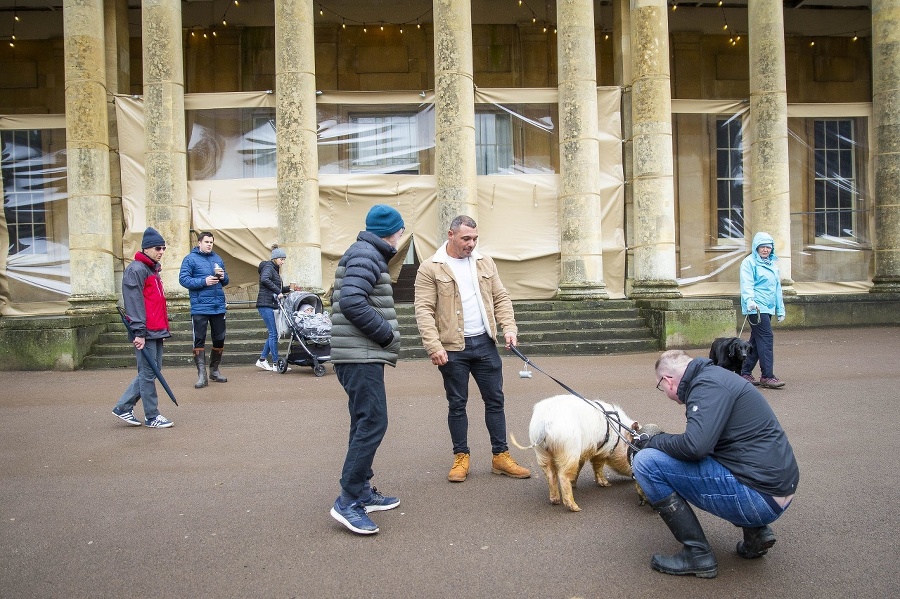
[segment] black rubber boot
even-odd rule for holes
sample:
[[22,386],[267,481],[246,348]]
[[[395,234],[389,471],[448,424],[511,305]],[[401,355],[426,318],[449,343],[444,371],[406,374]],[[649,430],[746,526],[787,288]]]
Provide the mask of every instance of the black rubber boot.
[[674,575],[694,575],[701,578],[714,578],[717,574],[717,562],[715,556],[691,507],[680,495],[674,493],[664,499],[651,505],[657,511],[676,539],[684,545],[680,553],[670,556],[654,554],[651,560],[651,568],[661,572]]
[[193,350],[194,356],[194,361],[198,371],[198,379],[194,386],[197,389],[208,386],[208,382],[206,370],[206,353],[204,348],[196,348]]
[[214,382],[223,383],[227,382],[227,378],[224,377],[219,370],[219,365],[221,361],[224,350],[224,348],[213,348],[212,351],[210,361],[210,373],[209,378]]
[[772,529],[768,526],[760,527],[743,527],[744,540],[737,543],[736,550],[738,555],[746,559],[752,559],[760,557],[766,554],[768,550],[775,544],[776,539]]

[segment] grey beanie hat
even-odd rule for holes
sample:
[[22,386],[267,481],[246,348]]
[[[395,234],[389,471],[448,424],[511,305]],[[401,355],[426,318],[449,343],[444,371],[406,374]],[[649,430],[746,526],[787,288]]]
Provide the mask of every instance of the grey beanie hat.
[[286,253],[283,249],[276,247],[272,250],[271,255],[271,259],[273,260],[279,258],[286,258]]

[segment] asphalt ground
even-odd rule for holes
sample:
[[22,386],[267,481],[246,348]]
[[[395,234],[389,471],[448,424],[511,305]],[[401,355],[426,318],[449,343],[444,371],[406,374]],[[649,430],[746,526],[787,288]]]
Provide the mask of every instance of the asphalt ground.
[[[607,598],[694,597],[886,598],[900,596],[897,530],[900,499],[893,463],[899,456],[900,327],[782,331],[775,332],[776,375],[788,383],[783,390],[763,390],[789,435],[802,471],[795,502],[773,526],[779,542],[760,560],[743,560],[733,551],[741,530],[704,512],[698,514],[720,563],[715,580],[668,576],[649,569],[650,554],[679,548],[658,515],[638,502],[631,480],[610,473],[611,488],[597,487],[585,467],[574,494],[583,511],[577,514],[549,504],[547,485],[531,451],[512,448],[513,457],[533,471],[532,479],[518,480],[492,474],[482,404],[474,387],[469,407],[472,468],[468,481],[455,485],[445,480],[452,458],[440,374],[428,361],[409,361],[387,371],[390,427],[375,461],[375,486],[402,499],[398,509],[372,514],[382,532],[367,538],[352,534],[328,515],[338,487],[348,428],[346,398],[330,367],[322,379],[300,366],[283,375],[223,361],[227,383],[194,390],[195,369],[164,367],[181,405],[161,399],[162,413],[177,424],[165,431],[126,426],[109,412],[134,373],[133,369],[68,372],[0,372],[0,598],[252,597]],[[537,365],[586,396],[619,404],[632,418],[683,431],[683,410],[654,389],[654,353],[616,356],[535,358]],[[508,429],[521,441],[527,439],[531,407],[539,400],[563,391],[547,376],[519,379],[520,359],[504,356]]]

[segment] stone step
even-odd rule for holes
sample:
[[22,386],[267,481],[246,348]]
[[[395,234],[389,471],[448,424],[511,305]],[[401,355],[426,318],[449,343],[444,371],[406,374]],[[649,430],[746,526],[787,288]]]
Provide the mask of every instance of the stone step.
[[[537,301],[515,303],[516,320],[520,330],[519,342],[524,354],[537,356],[636,353],[657,350],[658,344],[632,302],[625,300],[611,300],[607,302],[594,301],[576,302]],[[254,364],[266,338],[267,332],[255,307],[230,307],[227,314],[228,332],[223,368],[229,364]],[[113,323],[99,337],[84,361],[85,369],[133,367],[136,360],[122,323]],[[188,313],[171,314],[172,339],[166,342],[164,364],[168,366],[193,366],[191,320]],[[427,359],[418,333],[412,304],[398,304],[397,311],[403,344],[400,359]],[[289,341],[286,337],[280,341],[280,352],[286,356]]]

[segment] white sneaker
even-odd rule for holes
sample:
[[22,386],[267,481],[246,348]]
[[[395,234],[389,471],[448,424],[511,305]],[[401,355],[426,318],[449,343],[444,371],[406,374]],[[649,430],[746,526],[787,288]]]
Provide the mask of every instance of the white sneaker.
[[271,371],[275,369],[269,364],[267,360],[262,359],[258,359],[255,365],[259,368],[260,368],[264,370]]

